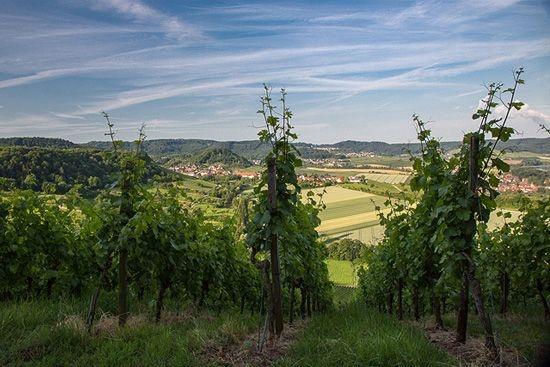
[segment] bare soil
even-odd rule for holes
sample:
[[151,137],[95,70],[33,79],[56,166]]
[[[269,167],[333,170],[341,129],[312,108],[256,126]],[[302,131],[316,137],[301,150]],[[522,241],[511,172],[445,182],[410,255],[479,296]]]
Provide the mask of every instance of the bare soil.
[[300,331],[306,326],[307,320],[299,320],[291,324],[285,324],[284,331],[280,338],[268,340],[262,351],[257,349],[259,333],[256,331],[247,335],[240,343],[224,346],[209,345],[203,352],[204,358],[209,361],[218,363],[225,366],[239,367],[254,366],[264,367],[272,365],[273,362],[285,354],[289,349],[298,336]]

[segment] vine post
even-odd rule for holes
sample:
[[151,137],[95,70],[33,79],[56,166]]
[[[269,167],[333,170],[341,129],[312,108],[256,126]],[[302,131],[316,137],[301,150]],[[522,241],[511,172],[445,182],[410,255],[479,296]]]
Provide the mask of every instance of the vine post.
[[[493,332],[490,317],[485,308],[482,293],[481,285],[475,274],[475,263],[471,256],[467,258],[468,264],[467,271],[469,283],[471,284],[473,296],[480,321],[485,331],[485,342],[486,346],[495,357],[498,357],[498,351]],[[479,145],[479,137],[477,133],[473,133],[470,138],[469,171],[470,169],[469,180],[469,187],[471,191],[473,199],[472,204],[472,213],[471,218],[474,218],[474,228],[476,228],[475,221],[475,214],[479,205],[478,202],[478,184],[479,172],[478,167]],[[469,248],[474,244],[471,241]],[[476,232],[473,230],[472,235]]]
[[[276,233],[272,231],[270,234],[270,251],[272,283],[271,285],[273,314],[275,333],[279,337],[283,331],[283,323],[282,298],[280,278],[280,271],[278,251],[278,238]],[[277,209],[276,164],[275,158],[270,158],[267,163],[268,167],[268,198],[270,214],[275,216]]]

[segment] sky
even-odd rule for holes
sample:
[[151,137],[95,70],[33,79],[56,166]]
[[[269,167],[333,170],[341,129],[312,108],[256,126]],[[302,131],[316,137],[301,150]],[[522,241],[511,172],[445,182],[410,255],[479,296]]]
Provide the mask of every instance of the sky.
[[435,136],[444,140],[457,140],[477,125],[471,118],[489,82],[513,83],[513,68],[525,67],[525,83],[518,92],[518,99],[527,104],[523,110],[512,113],[510,123],[518,132],[516,137],[545,137],[538,124],[550,125],[550,1],[482,0],[447,1],[287,1],[260,2],[137,0],[1,0],[0,8],[0,137],[17,136],[61,137],[76,142],[105,139],[105,124],[99,112],[107,111],[115,122],[118,139],[133,140],[141,124],[145,122],[148,138],[197,138],[219,140],[255,139],[263,120],[257,113],[263,82],[272,87],[275,96],[281,87],[287,90],[287,103],[294,113],[294,123],[301,142],[332,143],[344,140],[410,142],[416,139],[411,117],[414,112],[427,121]]

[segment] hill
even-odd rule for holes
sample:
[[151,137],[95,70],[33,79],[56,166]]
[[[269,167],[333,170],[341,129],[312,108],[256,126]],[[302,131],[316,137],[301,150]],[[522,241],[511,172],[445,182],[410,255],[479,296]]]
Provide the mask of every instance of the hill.
[[[118,167],[114,161],[112,155],[108,152],[96,149],[70,148],[51,148],[37,147],[12,146],[8,147],[0,147],[0,190],[16,188],[30,189],[52,193],[66,193],[73,185],[82,185],[87,192],[101,189],[113,183],[117,177]],[[169,174],[149,157],[145,157],[146,163],[146,178],[150,178],[156,175],[165,175]]]
[[[158,157],[176,155],[196,154],[208,148],[217,149],[223,149],[232,152],[249,160],[264,158],[269,148],[266,144],[256,140],[236,141],[219,141],[195,139],[157,139],[144,142],[144,150],[153,157]],[[333,144],[323,144],[297,143],[296,146],[305,158],[316,159],[337,157],[344,153],[350,153],[371,152],[378,155],[399,155],[409,152],[418,153],[420,144],[373,142],[353,141],[349,140]],[[550,138],[520,138],[498,144],[500,148],[512,151],[527,151],[540,154],[550,154]],[[109,147],[111,143],[94,141],[84,144],[84,146],[105,149]],[[441,143],[442,148],[446,150],[456,149],[461,142],[455,141]],[[132,142],[125,142],[125,145],[130,146]]]
[[12,137],[10,138],[0,138],[0,146],[13,146],[32,147],[55,148],[75,148],[79,146],[74,143],[64,139],[56,138],[32,137]]
[[[269,149],[268,145],[257,140],[231,141],[221,141],[197,139],[154,139],[145,141],[143,145],[144,150],[147,154],[155,159],[163,158],[168,159],[176,156],[183,157],[199,154],[208,149],[221,149],[227,152],[231,152],[248,160],[260,159],[264,158]],[[396,156],[410,151],[414,154],[419,152],[420,145],[416,143],[389,143],[377,141],[368,142],[347,140],[333,144],[296,143],[296,146],[304,158],[314,159],[335,158],[347,153],[371,152],[377,155]],[[52,147],[59,148],[76,148],[81,147],[105,150],[111,148],[111,143],[106,141],[93,141],[82,144],[77,144],[62,139],[17,137],[15,138],[0,138],[0,146]],[[499,143],[499,148],[517,152],[522,152],[526,151],[539,154],[550,154],[550,138],[521,138]],[[456,141],[441,142],[442,148],[448,151],[455,149],[459,146],[460,142]],[[133,148],[133,142],[124,142],[123,146],[128,149]]]
[[209,148],[204,150],[197,155],[191,157],[191,163],[197,164],[201,165],[222,164],[229,166],[242,166],[246,167],[251,165],[250,161],[226,148]]
[[[344,153],[359,152],[370,152],[381,155],[397,155],[409,152],[418,153],[420,149],[420,144],[416,143],[397,143],[373,142],[355,141],[349,140],[333,144],[325,144],[317,146],[323,148],[335,148],[339,151]],[[498,146],[501,149],[506,149],[510,151],[519,152],[527,151],[542,154],[550,154],[550,138],[522,138],[520,139],[512,139],[506,142],[500,142]],[[456,141],[451,141],[447,142],[441,142],[441,147],[447,151],[456,149],[460,146],[460,142]]]

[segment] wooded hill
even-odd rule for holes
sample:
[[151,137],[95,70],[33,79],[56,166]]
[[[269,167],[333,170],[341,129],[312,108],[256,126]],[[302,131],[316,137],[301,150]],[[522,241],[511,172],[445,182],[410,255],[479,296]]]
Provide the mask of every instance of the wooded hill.
[[[111,153],[100,149],[38,147],[16,146],[0,146],[0,190],[7,190],[18,188],[38,190],[50,193],[65,193],[75,185],[81,185],[87,193],[102,189],[116,181],[119,169]],[[160,178],[171,174],[147,156],[145,157],[146,167],[145,179],[149,179],[155,177]],[[30,142],[44,144],[49,141],[33,138],[29,140],[18,140],[25,143]],[[52,139],[48,143],[69,146],[68,142],[58,139]]]
[[[248,160],[264,158],[270,146],[257,140],[231,141],[222,141],[195,139],[154,139],[145,141],[143,145],[144,151],[153,158],[158,159],[162,157],[171,158],[178,155],[183,157],[208,151],[213,153],[212,149],[220,149],[226,152],[231,152]],[[405,154],[410,150],[413,154],[419,152],[420,147],[419,143],[403,143],[369,142],[348,140],[332,144],[297,143],[296,147],[300,150],[302,157],[311,159],[334,158],[338,157],[345,153],[371,152],[378,155],[396,155]],[[99,149],[110,149],[112,143],[105,141],[93,141],[82,144],[76,144],[63,139],[43,138],[0,138],[0,146],[54,147],[61,148],[72,148],[81,147]],[[499,149],[506,149],[510,151],[527,151],[540,154],[550,154],[550,138],[521,138],[499,143]],[[440,143],[442,148],[447,151],[458,148],[461,143],[457,141]],[[132,148],[133,142],[124,142],[124,147],[128,149]]]
[[[144,145],[145,151],[152,156],[157,156],[179,154],[194,154],[206,148],[219,148],[226,149],[247,159],[262,159],[270,148],[266,144],[256,140],[234,141],[221,142],[212,140],[190,139],[158,139],[146,141]],[[345,153],[371,152],[380,155],[395,155],[406,154],[409,150],[413,153],[418,153],[421,145],[417,143],[397,143],[353,141],[349,140],[332,144],[297,143],[296,147],[300,150],[303,158],[317,159],[326,158],[333,158]],[[514,151],[527,151],[542,154],[550,154],[550,138],[521,138],[499,143],[499,148]],[[441,142],[441,146],[445,151],[457,149],[461,143],[456,141],[450,142]],[[90,142],[83,145],[103,149],[110,147],[109,142]],[[131,146],[131,142],[126,142],[127,146]],[[335,148],[336,150],[328,151]]]
[[235,153],[228,149],[222,148],[207,148],[194,154],[182,154],[172,155],[171,158],[161,157],[158,161],[166,166],[170,167],[182,164],[188,164],[205,165],[207,166],[215,164],[221,164],[228,167],[249,167],[252,163],[245,158]]

